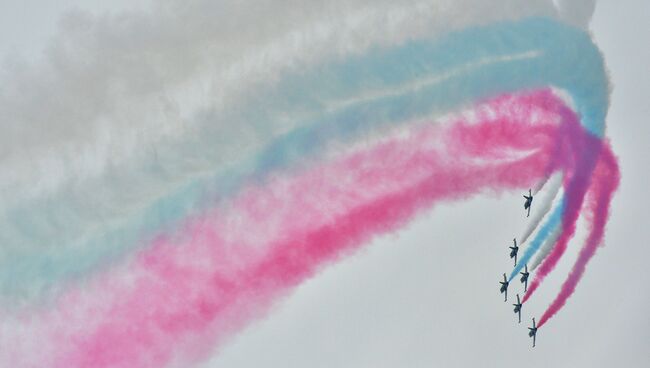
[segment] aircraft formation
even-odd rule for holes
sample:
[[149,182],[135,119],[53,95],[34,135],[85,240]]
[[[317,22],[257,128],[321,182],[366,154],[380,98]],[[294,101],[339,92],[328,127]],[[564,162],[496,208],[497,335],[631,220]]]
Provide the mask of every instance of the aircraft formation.
[[[514,238],[513,241],[514,245],[509,247],[510,251],[509,257],[514,260],[514,266],[517,266],[517,257],[519,249],[516,238]],[[504,302],[507,301],[507,295],[509,284],[509,282],[505,273],[503,275],[503,281],[499,281],[500,285],[500,293],[504,294]],[[529,194],[524,196],[525,199],[524,208],[527,212],[527,217],[529,217],[533,199],[532,190],[529,189]],[[522,305],[519,294],[517,294],[517,303],[513,303],[514,309],[514,313],[518,315],[518,323],[521,323],[521,315]],[[520,281],[524,286],[524,292],[527,292],[527,287],[529,274],[527,266],[526,264],[524,271],[519,273],[521,276]],[[532,327],[529,327],[528,335],[533,338],[533,347],[535,347],[537,329],[535,319],[532,317]]]

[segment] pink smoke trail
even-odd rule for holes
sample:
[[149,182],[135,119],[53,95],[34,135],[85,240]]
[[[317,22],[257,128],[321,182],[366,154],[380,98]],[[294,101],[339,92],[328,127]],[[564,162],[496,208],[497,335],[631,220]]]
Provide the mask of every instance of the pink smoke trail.
[[563,284],[560,292],[540,318],[538,327],[541,327],[563,307],[568,299],[573,293],[584,273],[587,265],[596,252],[598,247],[602,242],[612,197],[619,184],[620,174],[616,158],[608,145],[602,149],[599,161],[594,172],[594,180],[591,185],[586,204],[586,213],[590,226],[590,231],[587,239],[569,275]]
[[[82,288],[68,292],[58,301],[58,307],[34,318],[37,331],[46,329],[44,343],[50,351],[43,352],[48,367],[156,367],[201,359],[217,344],[269,310],[275,300],[331,262],[351,253],[377,235],[395,230],[437,201],[462,198],[485,188],[496,190],[520,188],[543,179],[563,155],[557,150],[558,142],[566,139],[558,134],[556,107],[563,104],[547,90],[526,95],[495,100],[483,106],[493,113],[482,115],[474,125],[460,120],[448,128],[421,128],[404,137],[389,139],[372,147],[298,174],[273,177],[265,185],[244,190],[230,204],[189,220],[175,233],[159,236],[153,244],[130,262],[92,280]],[[15,364],[35,358],[28,354],[8,353]]]
[[552,250],[540,266],[522,301],[524,304],[532,296],[548,274],[553,270],[567,249],[569,240],[573,237],[585,196],[591,183],[593,170],[601,151],[603,144],[600,138],[589,133],[578,123],[578,119],[574,112],[567,108],[563,108],[560,113],[563,117],[562,130],[561,134],[568,138],[564,142],[570,142],[574,158],[569,166],[569,174],[565,176],[565,208],[562,217],[562,230]]
[[[171,260],[155,255],[140,263],[156,273],[154,278],[164,280],[165,287],[157,291],[147,284],[139,286],[136,292],[115,296],[122,300],[117,309],[111,312],[110,319],[89,336],[84,336],[79,342],[79,350],[70,358],[65,360],[65,366],[115,366],[125,362],[139,362],[134,366],[147,366],[140,357],[143,351],[154,352],[146,359],[156,366],[167,360],[166,353],[177,343],[172,341],[201,327],[217,322],[218,328],[229,328],[220,324],[235,323],[233,319],[242,319],[247,312],[224,319],[222,315],[231,315],[236,308],[245,308],[250,305],[263,305],[269,303],[271,298],[298,284],[311,275],[325,262],[332,261],[367,241],[376,233],[395,230],[429,202],[440,199],[465,195],[481,188],[476,184],[491,186],[511,186],[518,181],[514,178],[503,179],[510,173],[527,171],[534,167],[541,172],[543,160],[535,156],[529,159],[512,164],[481,168],[467,168],[463,174],[449,168],[431,166],[436,169],[436,174],[398,193],[382,197],[369,204],[354,208],[346,215],[335,219],[332,224],[322,226],[307,232],[287,231],[286,238],[270,246],[272,250],[260,261],[243,259],[242,268],[197,278],[189,271],[178,268]],[[191,296],[194,282],[212,283],[212,293],[208,289],[196,298],[186,298],[188,311],[178,308],[168,309],[169,288],[181,301],[183,293]],[[200,228],[192,229],[192,238],[219,248],[220,237]],[[172,244],[164,243],[154,250],[160,253],[168,251]],[[469,176],[481,177],[480,183],[468,183]],[[132,328],[133,323],[143,324],[146,328]],[[193,244],[181,244],[185,249]],[[156,337],[162,331],[164,336]]]

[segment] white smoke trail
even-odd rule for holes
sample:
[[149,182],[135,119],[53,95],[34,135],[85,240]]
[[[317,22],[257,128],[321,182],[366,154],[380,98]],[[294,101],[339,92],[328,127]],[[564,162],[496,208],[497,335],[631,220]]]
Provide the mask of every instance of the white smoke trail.
[[[547,1],[537,0],[523,8],[513,0],[501,0],[488,4],[479,0],[447,1],[423,1],[413,4],[395,4],[391,1],[335,1],[311,7],[266,0],[246,6],[237,1],[222,2],[198,1],[190,3],[172,1],[157,5],[148,12],[135,12],[100,16],[78,13],[68,15],[56,40],[48,49],[48,59],[43,65],[13,66],[0,81],[0,110],[2,134],[0,140],[0,203],[9,204],[41,193],[46,195],[71,184],[96,187],[102,181],[87,183],[95,177],[112,178],[123,169],[129,171],[129,183],[138,182],[135,172],[147,167],[161,156],[168,160],[183,156],[183,152],[163,152],[167,141],[183,141],[201,132],[205,113],[234,107],[256,83],[273,81],[285,68],[297,68],[313,60],[334,59],[363,51],[371,46],[392,44],[423,35],[432,36],[466,26],[531,15],[548,15],[552,13]],[[255,144],[248,126],[234,131],[222,142],[219,157],[230,157]],[[264,135],[285,131],[293,126],[264,128]],[[187,162],[177,159],[169,167],[185,166]],[[215,118],[208,124],[226,125]]]
[[520,245],[523,245],[539,225],[543,218],[550,210],[553,204],[555,198],[557,198],[561,187],[563,177],[558,173],[550,177],[545,185],[546,189],[541,199],[537,200],[534,199],[534,204],[537,204],[531,210],[533,215],[529,222],[529,224],[518,239]]
[[547,183],[549,181],[550,177],[545,177],[543,181],[541,181],[535,185],[532,189],[532,193],[533,195],[537,195],[544,187]]
[[562,230],[562,226],[560,225],[554,229],[552,233],[547,237],[537,253],[537,254],[530,266],[530,272],[534,271],[542,262],[551,251],[554,245]]
[[233,163],[239,157],[253,154],[264,142],[295,127],[296,115],[276,120],[276,126],[258,121],[265,111],[263,105],[251,119],[231,119],[233,112],[242,108],[257,86],[272,83],[286,69],[298,69],[316,60],[335,60],[380,45],[394,44],[425,35],[430,38],[457,28],[534,15],[555,15],[555,10],[549,0],[535,0],[522,7],[517,0],[500,0],[487,3],[481,0],[437,1],[397,4],[392,1],[338,1],[311,7],[298,7],[292,2],[261,1],[253,5],[243,5],[239,2],[167,2],[155,6],[149,11],[96,16],[76,12],[67,16],[42,65],[12,67],[0,81],[0,130],[0,225],[7,247],[44,246],[41,236],[25,242],[12,240],[40,233],[24,229],[44,229],[50,247],[59,239],[81,236],[141,209],[196,176]]

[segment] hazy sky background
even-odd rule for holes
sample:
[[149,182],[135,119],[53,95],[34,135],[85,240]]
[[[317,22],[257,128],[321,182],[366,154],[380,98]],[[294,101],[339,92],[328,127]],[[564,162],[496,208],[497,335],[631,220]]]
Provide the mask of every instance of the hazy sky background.
[[[521,193],[510,193],[499,198],[477,197],[468,202],[439,205],[398,233],[377,240],[352,257],[332,266],[299,287],[288,297],[277,304],[269,316],[252,324],[220,349],[203,367],[427,367],[488,366],[511,367],[575,367],[650,366],[650,272],[646,264],[650,253],[647,191],[650,183],[650,126],[647,120],[650,111],[650,2],[643,0],[604,0],[598,2],[591,27],[597,43],[604,53],[614,86],[607,133],[620,160],[623,182],[614,200],[605,245],[592,260],[580,285],[564,309],[539,332],[536,349],[531,350],[526,328],[532,316],[538,317],[553,298],[573,261],[580,237],[571,243],[572,250],[524,309],[520,326],[512,312],[511,300],[506,304],[498,292],[498,278],[512,266],[507,253],[512,238],[520,233],[525,224]],[[0,55],[11,60],[35,60],[51,35],[63,10],[75,6],[95,12],[140,6],[146,2],[114,1],[14,1],[0,0]],[[512,298],[520,285],[512,285],[510,292]]]

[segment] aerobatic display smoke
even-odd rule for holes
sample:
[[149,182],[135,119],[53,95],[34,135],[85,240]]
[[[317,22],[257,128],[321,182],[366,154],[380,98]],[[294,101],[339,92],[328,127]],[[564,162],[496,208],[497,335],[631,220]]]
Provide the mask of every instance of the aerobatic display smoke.
[[[581,6],[537,0],[524,7],[514,0],[437,0],[404,3],[352,0],[314,8],[260,1],[259,8],[278,15],[272,22],[239,2],[197,2],[187,6],[171,0],[148,11],[111,16],[69,15],[46,60],[12,74],[1,74],[0,113],[3,117],[0,156],[0,346],[0,365],[15,367],[157,367],[197,365],[245,327],[268,315],[272,307],[299,285],[335,262],[342,261],[378,237],[399,230],[418,216],[426,216],[436,204],[463,201],[477,195],[511,194],[521,201],[521,193],[535,189],[531,217],[518,240],[523,252],[509,278],[514,279],[527,263],[534,272],[523,302],[528,301],[566,252],[580,216],[584,212],[589,234],[560,292],[538,320],[540,328],[566,304],[603,239],[611,201],[619,181],[617,161],[604,134],[610,87],[601,55],[585,28],[594,5],[588,0]],[[220,14],[229,14],[252,26],[244,32]],[[206,21],[218,12],[220,21]]]

